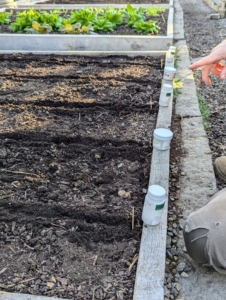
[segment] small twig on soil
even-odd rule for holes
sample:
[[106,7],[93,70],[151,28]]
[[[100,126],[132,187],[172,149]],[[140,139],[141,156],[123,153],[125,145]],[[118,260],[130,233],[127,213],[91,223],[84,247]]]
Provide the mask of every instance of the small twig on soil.
[[24,242],[24,246],[31,250],[33,250],[35,249],[31,247],[25,243]]
[[7,269],[6,267],[4,268],[0,271],[0,275],[4,273]]
[[64,226],[55,224],[54,223],[50,223],[51,225],[57,227],[61,228],[66,231],[67,230]]
[[81,119],[81,115],[79,111],[79,119],[78,117],[79,123]]
[[28,282],[32,280],[36,279],[36,277],[32,277],[34,278],[31,278],[21,281],[20,284],[23,283]]
[[17,174],[28,175],[32,176],[39,177],[39,175],[32,173],[25,172],[19,171],[15,171],[4,169],[0,169],[1,172],[7,172]]
[[94,287],[93,292],[92,300],[95,300],[95,291],[99,288],[103,288],[104,291],[104,288],[103,287],[99,285],[100,286]]
[[97,262],[98,255],[95,255],[94,257],[93,266],[97,265],[96,264],[96,260]]
[[15,254],[17,252],[10,246],[7,247]]
[[138,254],[136,254],[133,259],[133,261],[130,265],[128,269],[130,272],[137,261],[138,259]]
[[134,228],[134,207],[132,207],[132,231]]
[[120,291],[116,293],[117,299],[118,300],[123,300],[123,291]]
[[148,154],[145,156],[148,157],[152,155],[152,152]]
[[150,97],[150,110],[152,110],[152,103],[153,105],[152,101],[152,97]]
[[165,19],[162,13],[161,15],[164,22],[165,24]]
[[11,183],[12,186],[16,188],[18,188],[15,184]]
[[12,222],[12,226],[11,231],[14,232],[16,224],[16,222]]

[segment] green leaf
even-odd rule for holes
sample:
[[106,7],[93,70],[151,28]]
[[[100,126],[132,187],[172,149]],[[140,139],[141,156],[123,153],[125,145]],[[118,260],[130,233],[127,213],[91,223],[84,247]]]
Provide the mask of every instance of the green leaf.
[[105,31],[103,32],[109,31],[113,31],[115,27],[115,24],[112,23],[105,18],[100,18],[96,20],[93,23],[94,32],[95,31]]
[[160,28],[156,23],[156,22],[151,20],[147,22],[143,21],[137,22],[133,24],[132,28],[137,32],[145,34],[157,34],[160,29]]
[[161,7],[147,7],[149,8],[145,8],[145,11],[148,16],[154,17],[159,16],[159,13],[164,12],[165,12],[165,9]]
[[135,14],[135,10],[133,8],[130,4],[127,4],[127,8],[126,6],[128,12],[130,15],[134,15]]
[[10,13],[6,12],[1,12],[0,15],[0,25],[3,24],[7,24],[11,22],[9,21],[11,21],[9,17]]

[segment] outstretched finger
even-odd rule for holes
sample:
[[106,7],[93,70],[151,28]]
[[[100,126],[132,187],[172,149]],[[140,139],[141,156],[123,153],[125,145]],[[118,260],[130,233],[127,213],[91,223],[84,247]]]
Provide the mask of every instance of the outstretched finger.
[[209,77],[210,70],[210,66],[212,65],[209,65],[202,68],[202,79],[205,83],[208,87],[209,86],[211,85],[211,81]]
[[223,80],[226,78],[226,65],[222,70],[220,75],[220,79]]
[[222,54],[220,52],[216,51],[214,52],[200,60],[196,62],[189,66],[189,69],[195,69],[199,67],[203,67],[203,66],[218,62],[219,61],[222,59]]

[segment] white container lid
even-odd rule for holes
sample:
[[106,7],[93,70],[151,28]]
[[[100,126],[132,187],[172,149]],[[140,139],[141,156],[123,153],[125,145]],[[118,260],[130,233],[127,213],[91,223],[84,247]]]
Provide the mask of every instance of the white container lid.
[[176,48],[175,46],[171,46],[170,45],[169,50],[174,50],[175,52]]
[[154,200],[160,201],[165,200],[166,194],[166,192],[164,188],[158,185],[151,185],[150,187],[149,185],[148,192],[148,196],[149,196]]
[[165,67],[164,70],[165,71],[169,73],[175,73],[176,72],[176,68],[170,67]]
[[167,92],[171,92],[173,87],[171,86],[173,85],[167,84],[163,84],[163,90]]
[[160,140],[171,140],[173,136],[172,130],[171,132],[169,129],[162,128],[158,128],[154,130],[154,137]]

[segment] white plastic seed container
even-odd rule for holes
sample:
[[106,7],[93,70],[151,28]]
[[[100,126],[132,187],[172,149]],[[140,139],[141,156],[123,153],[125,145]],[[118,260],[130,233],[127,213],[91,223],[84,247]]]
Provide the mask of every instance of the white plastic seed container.
[[148,191],[145,198],[142,214],[142,218],[143,222],[147,225],[158,225],[161,221],[162,214],[164,206],[166,199],[166,192],[164,188],[158,185],[153,185],[149,186]]
[[174,77],[176,72],[176,68],[172,67],[165,67],[164,69],[164,73],[163,78],[166,80],[170,80],[172,81]]
[[153,142],[153,146],[155,149],[162,150],[168,150],[170,147],[170,143],[173,136],[173,132],[168,129],[162,128],[158,128],[154,130],[153,137],[154,135]]
[[168,84],[163,84],[160,95],[159,101],[159,105],[162,106],[169,106],[169,101],[170,103],[171,96],[173,89],[172,85]]
[[169,48],[169,52],[173,55],[175,55],[176,51],[176,47],[174,46],[170,46]]

